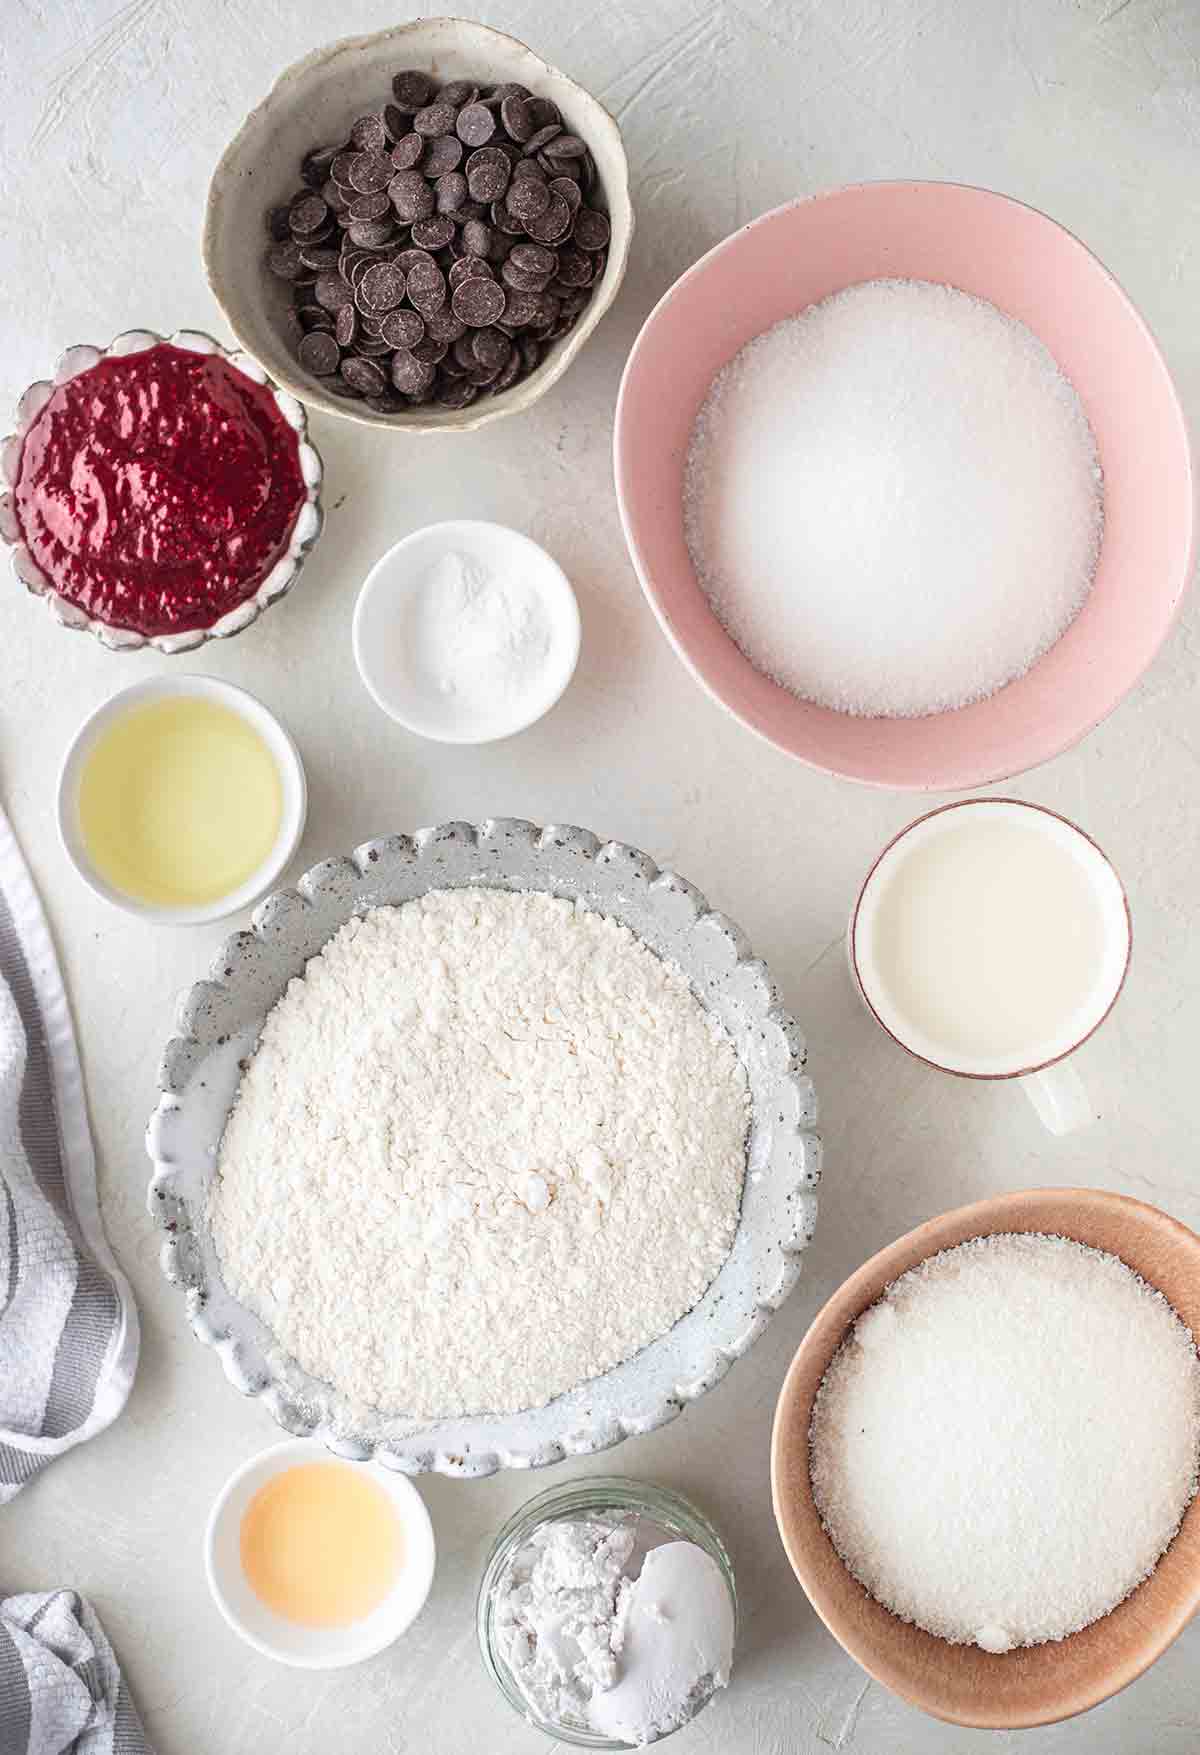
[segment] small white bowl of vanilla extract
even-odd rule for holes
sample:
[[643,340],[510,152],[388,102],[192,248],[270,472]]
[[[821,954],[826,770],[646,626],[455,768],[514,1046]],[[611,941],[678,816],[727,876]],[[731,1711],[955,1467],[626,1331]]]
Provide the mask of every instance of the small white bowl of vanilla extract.
[[251,904],[275,882],[295,852],[305,825],[307,801],[305,774],[297,747],[284,727],[262,703],[241,689],[208,676],[153,678],[117,692],[85,721],[66,754],[58,784],[58,822],[64,849],[86,883],[106,900],[144,919],[171,925],[194,925],[219,920]]
[[404,1476],[377,1463],[343,1460],[312,1440],[290,1440],[266,1450],[235,1471],[219,1495],[208,1522],[204,1550],[207,1579],[217,1607],[231,1628],[259,1653],[296,1668],[321,1669],[341,1668],[376,1655],[400,1637],[420,1612],[432,1586],[436,1560],[434,1533],[427,1509],[416,1487]]

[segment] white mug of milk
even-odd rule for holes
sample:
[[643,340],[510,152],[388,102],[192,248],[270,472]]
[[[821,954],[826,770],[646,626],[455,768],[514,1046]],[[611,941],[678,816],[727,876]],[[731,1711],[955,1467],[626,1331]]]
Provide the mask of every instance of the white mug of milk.
[[1107,1017],[1123,985],[1131,953],[1131,921],[1124,888],[1106,856],[1078,827],[1045,808],[1001,797],[952,803],[909,824],[884,850],[867,876],[851,919],[848,943],[852,972],[867,1006],[885,1030],[911,1054],[942,1070],[969,1078],[1019,1078],[1042,1121],[1053,1133],[1068,1133],[1093,1119],[1085,1087],[1066,1059]]

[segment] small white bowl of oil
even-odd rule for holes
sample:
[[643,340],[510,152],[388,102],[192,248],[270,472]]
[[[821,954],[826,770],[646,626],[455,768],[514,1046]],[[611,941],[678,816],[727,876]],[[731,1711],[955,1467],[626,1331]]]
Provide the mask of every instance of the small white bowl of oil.
[[58,783],[58,822],[64,849],[86,883],[106,900],[144,919],[171,925],[195,925],[220,919],[249,905],[274,884],[296,850],[305,824],[307,797],[304,769],[292,737],[263,704],[238,687],[203,675],[148,679],[116,693],[86,720],[66,754]]
[[375,1463],[346,1461],[312,1440],[291,1440],[270,1448],[241,1466],[226,1483],[210,1514],[204,1545],[206,1573],[213,1598],[229,1626],[259,1653],[296,1668],[327,1669],[348,1666],[376,1655],[400,1637],[424,1607],[434,1576],[436,1553],[431,1519],[419,1492],[406,1477]]

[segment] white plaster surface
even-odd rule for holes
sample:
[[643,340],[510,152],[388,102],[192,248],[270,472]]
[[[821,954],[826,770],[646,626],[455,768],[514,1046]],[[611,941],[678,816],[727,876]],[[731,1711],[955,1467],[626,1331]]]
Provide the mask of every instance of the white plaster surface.
[[[1018,1747],[1032,1755],[1193,1755],[1200,1746],[1200,1626],[1193,1627],[1140,1683],[1081,1721],[1010,1738],[938,1725],[868,1683],[814,1618],[779,1549],[768,1503],[767,1446],[772,1407],[789,1355],[820,1302],[863,1257],[932,1212],[1008,1187],[1077,1181],[1132,1192],[1200,1225],[1195,1145],[1200,827],[1199,598],[1143,686],[1085,745],[1013,787],[1076,818],[1107,847],[1127,881],[1136,922],[1133,974],[1113,1020],[1079,1056],[1100,1118],[1087,1133],[1051,1140],[1016,1091],[944,1079],[903,1057],[851,998],[840,941],[853,892],[874,851],[919,805],[818,777],[754,740],[701,695],[659,636],[625,556],[610,483],[610,420],[623,357],[651,304],[685,266],[733,227],[794,194],[861,178],[928,175],[988,184],[1045,208],[1091,245],[1130,291],[1162,342],[1194,421],[1200,416],[1200,6],[1193,0],[612,0],[603,6],[476,0],[482,16],[522,37],[605,99],[625,127],[641,228],[624,292],[576,366],[530,415],[474,435],[405,439],[317,419],[327,470],[327,531],[293,596],[237,640],[181,659],[112,654],[57,625],[5,578],[0,588],[0,792],[34,867],[56,929],[79,1022],[110,1234],[139,1291],[146,1329],[142,1369],[129,1410],[109,1433],[51,1467],[0,1519],[0,1592],[70,1583],[94,1597],[162,1755],[540,1755],[552,1746],[508,1711],[478,1667],[472,1619],[475,1587],[494,1529],[531,1492],[564,1475],[425,1484],[442,1556],[429,1608],[399,1647],[358,1670],[325,1676],[285,1672],[238,1644],[206,1597],[198,1538],[212,1499],[231,1467],[278,1435],[264,1410],[235,1396],[158,1275],[141,1138],[174,995],[204,967],[223,929],[153,932],[89,896],[57,848],[52,811],[56,766],[78,721],[116,687],[161,669],[207,670],[252,688],[287,720],[308,762],[312,813],[295,869],[382,832],[500,812],[574,821],[641,845],[691,878],[748,930],[809,1034],[828,1148],[822,1215],[799,1292],[746,1362],[674,1426],[573,1471],[616,1467],[692,1493],[720,1525],[734,1556],[746,1613],[732,1687],[672,1748],[735,1755],[966,1755]],[[323,40],[402,17],[382,0],[5,0],[0,9],[0,122],[5,228],[0,389],[6,403],[70,341],[105,341],[125,326],[221,326],[202,277],[197,244],[207,177],[226,140],[281,67]],[[356,587],[384,547],[420,522],[463,515],[510,521],[547,545],[572,575],[584,609],[579,675],[552,717],[513,741],[477,750],[429,745],[383,720],[356,679],[348,634]]]

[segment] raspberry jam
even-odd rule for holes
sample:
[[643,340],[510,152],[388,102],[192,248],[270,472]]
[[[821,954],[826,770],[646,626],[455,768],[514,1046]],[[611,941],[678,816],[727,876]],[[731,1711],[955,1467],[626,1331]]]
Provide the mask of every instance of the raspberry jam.
[[57,388],[26,432],[13,499],[29,553],[56,593],[107,626],[152,636],[206,629],[251,596],[288,548],[290,533],[306,497],[297,435],[283,418],[270,390],[253,382],[220,357],[161,344],[135,354],[107,358]]

